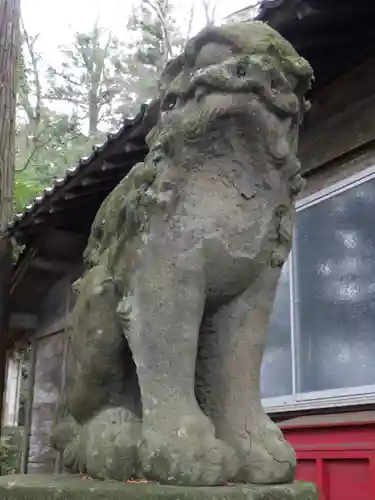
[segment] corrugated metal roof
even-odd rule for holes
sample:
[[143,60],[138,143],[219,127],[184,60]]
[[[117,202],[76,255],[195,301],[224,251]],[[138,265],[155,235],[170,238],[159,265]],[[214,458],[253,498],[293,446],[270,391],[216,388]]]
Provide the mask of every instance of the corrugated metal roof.
[[[93,147],[90,155],[79,160],[76,165],[68,169],[64,177],[55,181],[54,184],[47,188],[29,204],[25,208],[24,212],[15,214],[13,219],[8,226],[8,233],[13,236],[17,237],[18,230],[23,228],[30,219],[36,215],[41,207],[47,203],[58,200],[60,196],[64,194],[69,185],[80,177],[83,183],[85,175],[90,171],[90,166],[102,158],[105,159],[107,153],[115,143],[121,141],[123,148],[123,152],[127,153],[127,141],[135,139],[133,132],[140,126],[145,115],[147,105],[143,105],[139,114],[133,119],[126,119],[117,133],[107,135],[107,139],[103,144]],[[140,141],[144,139],[144,133]]]

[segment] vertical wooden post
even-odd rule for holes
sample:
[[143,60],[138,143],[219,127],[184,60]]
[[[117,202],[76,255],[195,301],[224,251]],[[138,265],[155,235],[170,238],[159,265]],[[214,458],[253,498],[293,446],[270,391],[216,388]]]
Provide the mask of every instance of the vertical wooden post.
[[[61,400],[63,393],[65,389],[66,379],[67,365],[67,361],[69,349],[69,337],[68,324],[71,305],[71,285],[70,285],[67,292],[66,297],[65,312],[64,339],[64,343],[62,363],[61,382],[60,389],[60,393],[57,405],[61,404]],[[55,462],[54,469],[55,474],[61,474],[63,467],[63,456],[62,452],[58,449]],[[55,412],[58,414],[58,411]]]
[[12,250],[9,241],[4,237],[0,237],[0,422],[2,422],[6,382],[7,353],[8,343],[8,334],[7,327],[9,319],[9,312],[10,308],[9,297],[10,284],[11,280],[12,262]]
[[[5,401],[6,378],[7,358],[7,353],[6,348],[1,342],[0,349],[0,393],[1,397],[0,398],[0,409],[1,423],[2,423],[4,405]],[[3,427],[1,424],[0,428],[0,436],[2,435]],[[4,334],[3,330],[1,333]]]
[[22,374],[21,361],[18,351],[14,349],[9,349],[6,358],[7,364],[5,381],[6,379],[6,383],[2,424],[7,427],[17,426],[18,424],[19,409],[21,381]]
[[23,440],[20,473],[26,474],[28,469],[29,449],[32,421],[32,415],[34,395],[35,375],[37,356],[37,348],[38,340],[36,335],[34,334],[31,340],[31,346],[29,364],[29,370],[27,384],[27,399],[25,413],[25,419]]

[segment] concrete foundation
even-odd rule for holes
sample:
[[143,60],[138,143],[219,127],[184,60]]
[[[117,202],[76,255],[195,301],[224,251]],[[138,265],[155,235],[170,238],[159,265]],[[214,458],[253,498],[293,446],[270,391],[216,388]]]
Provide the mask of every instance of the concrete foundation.
[[87,478],[61,475],[28,475],[0,476],[0,500],[151,500],[155,499],[166,500],[319,500],[315,486],[309,483],[301,482],[285,485],[264,486],[248,485],[237,485],[221,487],[194,487],[166,486],[154,483],[123,483],[112,481],[100,481]]

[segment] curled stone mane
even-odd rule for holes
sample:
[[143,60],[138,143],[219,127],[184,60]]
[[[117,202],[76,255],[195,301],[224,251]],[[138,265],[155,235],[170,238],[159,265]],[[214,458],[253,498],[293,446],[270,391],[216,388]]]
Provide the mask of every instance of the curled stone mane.
[[[289,147],[277,146],[281,143],[274,140],[272,134],[263,138],[269,142],[269,152],[275,163],[280,169],[283,164],[292,171],[292,175],[285,173],[295,196],[304,186],[301,177],[293,175],[299,170],[299,163],[296,157],[299,127],[310,104],[304,97],[311,84],[313,72],[309,63],[296,52],[292,45],[266,24],[259,22],[251,23],[235,23],[219,27],[207,27],[188,43],[184,52],[168,64],[161,78],[158,104],[161,112],[159,120],[147,137],[150,153],[167,157],[175,155],[181,141],[190,142],[198,141],[217,120],[233,115],[247,115],[243,108],[243,101],[239,99],[236,107],[236,95],[253,92],[267,109],[285,121],[289,119],[291,123],[288,135]],[[163,117],[164,112],[173,110],[173,106],[186,105],[195,98],[199,102],[205,94],[205,88],[207,92],[212,92],[233,96],[229,106],[208,107],[203,105],[193,113],[185,112],[183,119],[170,113],[167,118]],[[208,54],[208,64],[201,52],[214,45],[221,46],[226,58],[215,59],[216,53]]]
[[[210,129],[218,120],[243,115],[244,124],[248,119],[241,96],[254,93],[265,108],[288,125],[288,141],[282,136],[276,138],[272,131],[259,138],[268,152],[272,166],[282,172],[294,199],[306,185],[299,174],[300,164],[297,157],[298,131],[304,115],[310,107],[304,96],[311,84],[313,74],[310,64],[296,52],[292,45],[266,24],[259,22],[246,23],[234,23],[218,27],[207,27],[189,41],[183,53],[168,63],[159,82],[160,94],[159,99],[150,105],[154,113],[157,108],[159,117],[146,138],[150,151],[145,163],[137,164],[103,204],[96,217],[85,255],[86,262],[91,266],[103,253],[108,253],[108,244],[114,233],[122,232],[119,246],[134,235],[146,222],[146,212],[150,205],[157,205],[159,201],[152,188],[155,180],[160,172],[160,166],[172,161],[180,161],[181,167],[185,161],[178,156],[183,150],[182,145],[198,143],[207,136]],[[219,98],[217,105],[207,106],[202,104],[203,97],[212,92],[229,97],[228,101]],[[123,214],[123,225],[119,227],[117,213]],[[105,221],[103,215],[104,210],[111,212],[112,216]],[[264,170],[264,177],[272,176],[272,172]],[[222,48],[222,53],[217,53],[217,47]],[[180,112],[179,107],[185,107],[186,111]],[[202,53],[208,46],[208,54]],[[229,147],[226,155],[231,155]]]
[[[243,54],[250,55],[264,56],[263,63],[266,71],[278,68],[290,81],[294,92],[302,102],[305,102],[304,95],[310,87],[313,76],[313,72],[309,63],[297,53],[293,46],[265,23],[258,21],[254,21],[250,23],[233,23],[219,27],[211,26],[205,28],[195,37],[189,41],[183,54],[169,62],[162,75],[160,83],[160,98],[162,102],[170,85],[182,72],[194,69],[199,53],[204,46],[213,43],[228,46],[234,56]],[[251,30],[248,29],[251,24]]]

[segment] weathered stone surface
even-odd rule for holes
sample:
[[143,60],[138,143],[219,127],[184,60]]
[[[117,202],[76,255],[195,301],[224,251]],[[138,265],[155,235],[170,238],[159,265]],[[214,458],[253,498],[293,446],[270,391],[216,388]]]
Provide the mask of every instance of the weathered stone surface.
[[263,486],[248,485],[219,487],[201,487],[171,486],[155,484],[128,484],[112,481],[100,481],[71,476],[23,475],[0,477],[0,500],[160,500],[294,500],[317,500],[316,488],[310,483],[297,482],[287,485]]
[[42,466],[44,471],[48,471],[53,472],[54,468],[53,464],[56,457],[56,450],[51,446],[50,439],[51,432],[56,416],[56,405],[58,401],[61,390],[61,381],[63,357],[64,335],[60,333],[37,339],[37,356],[35,372],[34,395],[33,399],[32,420],[29,443],[29,470],[35,469],[39,470]]
[[87,472],[91,477],[123,480],[135,476],[167,483],[195,485],[221,485],[229,481],[266,484],[292,482],[295,470],[295,453],[278,428],[266,415],[260,402],[259,380],[261,363],[277,282],[290,250],[293,214],[293,199],[303,186],[296,155],[299,124],[307,107],[304,97],[312,76],[311,68],[282,37],[263,23],[253,22],[206,28],[186,45],[185,53],[168,64],[161,79],[158,120],[148,136],[149,153],[144,163],[137,164],[103,203],[95,219],[85,255],[86,265],[83,277],[76,283],[77,297],[71,319],[66,390],[61,403],[60,419],[53,436],[56,447],[64,451],[64,464],[73,472]]

